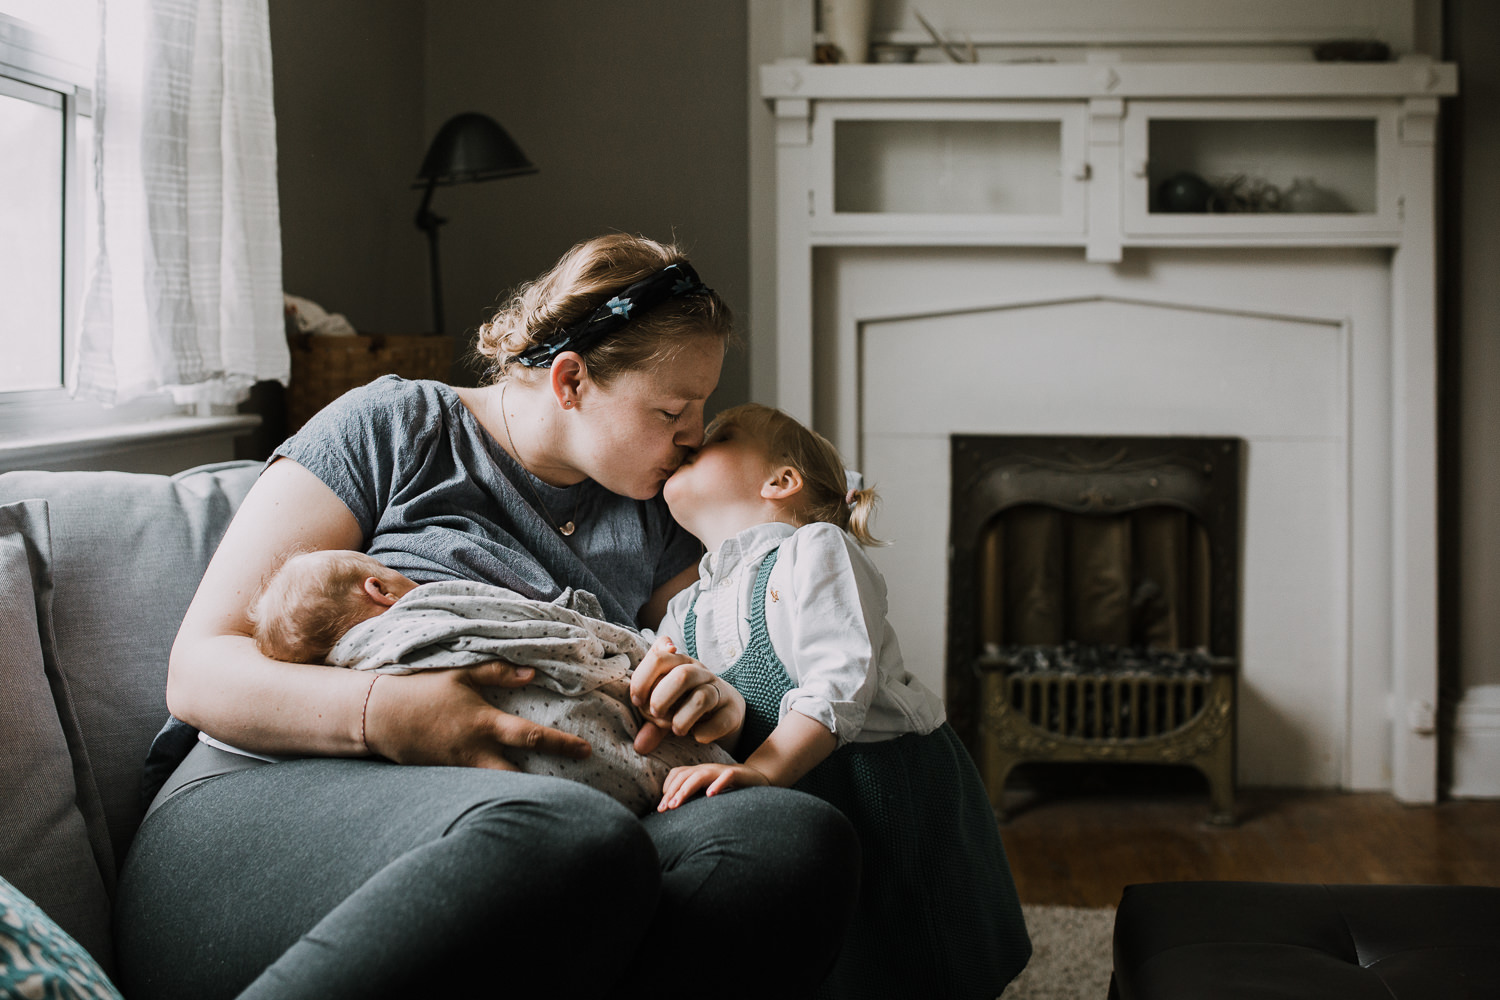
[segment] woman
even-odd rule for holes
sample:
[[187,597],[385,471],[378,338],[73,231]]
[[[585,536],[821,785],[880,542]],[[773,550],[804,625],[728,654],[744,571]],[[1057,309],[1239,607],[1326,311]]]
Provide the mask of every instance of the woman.
[[[816,984],[831,965],[857,890],[858,846],[845,819],[814,798],[781,788],[719,798],[638,820],[608,797],[572,782],[516,773],[504,753],[511,746],[582,757],[584,741],[491,708],[477,688],[524,685],[527,673],[499,663],[463,670],[374,677],[270,660],[254,650],[245,606],[261,579],[291,551],[362,548],[414,580],[481,579],[548,601],[570,586],[594,592],[612,621],[655,626],[671,597],[696,577],[697,543],[672,521],[658,495],[663,481],[702,440],[704,403],[718,381],[729,331],[729,312],[675,248],[632,236],[607,236],[576,246],[549,272],[520,290],[481,331],[478,349],[492,363],[490,385],[471,389],[385,378],[343,397],[280,447],[230,525],[188,611],[172,653],[167,695],[172,715],[205,733],[153,804],[123,870],[115,923],[124,991],[151,997],[359,997],[502,993],[518,984],[542,982],[553,995],[585,997],[692,989],[718,996],[762,994],[770,982]],[[682,676],[656,721],[710,740],[740,726],[744,699],[705,670]],[[810,943],[773,971],[713,948],[728,933],[765,955],[787,936]]]

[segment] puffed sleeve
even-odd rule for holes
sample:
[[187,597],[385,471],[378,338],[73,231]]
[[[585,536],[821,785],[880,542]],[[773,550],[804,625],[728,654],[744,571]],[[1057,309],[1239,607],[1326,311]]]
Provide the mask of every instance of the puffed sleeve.
[[768,613],[784,617],[787,649],[776,649],[795,686],[781,699],[780,716],[792,710],[821,722],[836,736],[840,747],[858,735],[879,686],[878,665],[884,636],[887,601],[884,580],[851,536],[832,524],[818,523],[801,528],[783,547],[776,570],[781,571],[780,559],[790,561],[787,593],[768,603]]

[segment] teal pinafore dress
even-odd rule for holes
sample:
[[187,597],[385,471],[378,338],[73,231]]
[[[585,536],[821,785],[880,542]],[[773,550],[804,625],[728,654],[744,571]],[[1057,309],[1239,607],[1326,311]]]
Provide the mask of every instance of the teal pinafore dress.
[[[970,757],[947,723],[927,735],[907,734],[887,741],[844,744],[794,786],[834,804],[853,822],[862,843],[862,885],[856,912],[837,963],[819,995],[840,1000],[900,998],[995,998],[1025,965],[1032,950],[992,808]],[[720,674],[742,693],[748,706],[739,749],[743,761],[778,725],[781,697],[795,685],[771,644],[765,617],[765,594],[780,549],[769,552],[759,568],[752,601],[751,639],[741,656]],[[688,655],[697,658],[695,609],[689,608],[682,627]]]

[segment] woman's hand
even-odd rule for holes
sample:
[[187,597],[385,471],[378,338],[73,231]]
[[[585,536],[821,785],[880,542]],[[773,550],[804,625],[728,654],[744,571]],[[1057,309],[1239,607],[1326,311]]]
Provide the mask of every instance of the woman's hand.
[[592,752],[587,740],[503,712],[490,705],[479,689],[486,686],[519,688],[532,681],[533,670],[496,662],[463,669],[421,671],[405,675],[376,675],[365,705],[365,743],[372,752],[402,764],[470,766],[514,771],[518,768],[503,755],[505,747],[516,747],[573,758],[585,758]]
[[679,736],[692,736],[698,743],[709,743],[736,733],[744,722],[746,704],[738,691],[694,659],[678,652],[671,638],[662,635],[650,649],[632,675],[630,691],[632,702],[647,718],[635,741],[635,749],[644,755],[653,751],[669,731]]
[[771,785],[769,778],[758,770],[745,764],[704,763],[704,764],[676,767],[671,770],[664,784],[663,797],[656,811],[663,812],[677,807],[700,792],[707,797],[738,788]]

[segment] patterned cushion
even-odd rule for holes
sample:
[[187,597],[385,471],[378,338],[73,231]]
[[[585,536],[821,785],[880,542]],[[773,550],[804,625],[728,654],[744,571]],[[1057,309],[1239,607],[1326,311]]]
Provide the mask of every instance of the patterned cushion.
[[46,915],[37,905],[4,879],[0,879],[0,996],[24,998],[121,1000],[120,994],[88,952]]

